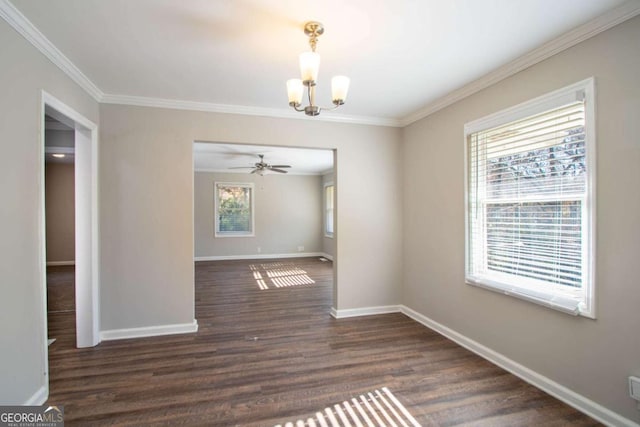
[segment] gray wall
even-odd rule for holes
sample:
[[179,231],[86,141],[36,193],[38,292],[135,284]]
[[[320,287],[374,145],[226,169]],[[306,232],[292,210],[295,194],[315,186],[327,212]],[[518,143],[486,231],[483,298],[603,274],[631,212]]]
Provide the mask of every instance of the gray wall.
[[[284,175],[268,174],[262,177],[256,174],[218,173],[196,172],[194,179],[194,201],[195,257],[244,255],[297,254],[299,246],[304,246],[304,252],[322,252],[321,222],[322,218],[321,177],[309,175]],[[254,183],[255,235],[251,237],[214,237],[214,186],[214,182],[231,182]],[[259,246],[262,252],[256,251]]]
[[[636,422],[640,420],[636,404],[628,395],[627,376],[640,374],[640,293],[638,289],[640,242],[640,191],[636,188],[640,182],[640,83],[640,18],[634,18],[414,124],[404,129],[404,183],[406,193],[404,207],[404,262],[405,278],[402,297],[404,304],[424,315],[476,341]],[[464,284],[464,180],[463,127],[465,123],[581,80],[591,76],[596,77],[597,151],[597,261],[596,302],[597,320],[571,316],[492,292]]]
[[[402,215],[397,207],[401,205],[401,160],[400,129],[393,128],[320,122],[306,119],[282,119],[103,104],[100,108],[101,128],[100,156],[101,256],[101,324],[103,330],[186,323],[191,322],[194,315],[194,228],[193,141],[221,141],[239,143],[337,149],[338,221],[337,255],[346,262],[334,264],[338,290],[334,292],[335,308],[342,309],[397,304],[400,300],[398,284],[401,279]],[[380,205],[378,194],[387,194],[389,204]],[[381,169],[369,165],[382,163],[393,166]]]
[[[635,283],[640,271],[637,255],[640,251],[640,193],[634,189],[640,181],[640,120],[639,58],[640,18],[635,18],[404,129],[270,118],[98,104],[4,22],[0,20],[1,84],[4,96],[0,97],[0,136],[5,154],[0,159],[2,207],[0,211],[0,283],[2,298],[0,326],[0,404],[26,403],[45,384],[45,336],[43,262],[40,252],[41,130],[41,89],[45,90],[100,125],[101,318],[103,330],[190,322],[194,315],[193,263],[194,249],[192,142],[199,140],[336,149],[337,219],[335,308],[343,309],[403,303],[437,321],[631,419],[640,420],[634,402],[627,397],[626,376],[640,373],[640,346],[636,335],[640,325],[640,296]],[[598,153],[597,320],[576,318],[464,284],[463,124],[472,120],[593,75],[597,83]],[[383,164],[389,167],[371,169],[370,164]]]
[[47,262],[75,261],[75,210],[74,163],[63,163],[47,162],[45,170],[45,187],[46,235]]
[[2,297],[0,305],[0,395],[0,404],[23,404],[46,384],[45,369],[45,327],[43,267],[45,260],[41,258],[40,245],[42,231],[40,217],[41,207],[40,191],[44,178],[40,172],[42,122],[41,93],[43,89],[98,124],[98,104],[4,21],[0,19],[0,51],[2,55],[0,70],[0,138],[4,153],[0,160],[0,193],[2,200],[0,215],[0,291]]

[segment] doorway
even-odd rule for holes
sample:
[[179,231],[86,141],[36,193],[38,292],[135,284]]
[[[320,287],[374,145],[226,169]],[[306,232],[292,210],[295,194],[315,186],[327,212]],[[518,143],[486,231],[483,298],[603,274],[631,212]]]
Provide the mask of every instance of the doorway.
[[[195,141],[193,146],[194,164],[194,250],[195,261],[265,260],[264,265],[269,266],[269,259],[315,258],[333,267],[333,287],[329,296],[332,307],[336,307],[336,269],[335,244],[337,236],[332,230],[335,219],[336,150],[324,149]],[[256,281],[261,290],[269,290],[283,286],[277,278]],[[273,277],[299,270],[294,268],[284,271],[275,272],[268,268],[264,271],[253,271],[254,275],[260,276],[268,270]],[[240,221],[237,206],[247,205],[245,222]],[[306,285],[304,278],[295,277],[290,280],[289,286]],[[327,207],[325,190],[330,184],[332,201]],[[327,221],[331,226],[331,233],[327,233]]]
[[46,235],[47,305],[48,343],[49,347],[55,342],[57,347],[72,348],[76,346],[75,321],[75,167],[75,130],[45,113],[45,209]]
[[[99,308],[98,233],[98,138],[96,125],[73,109],[51,95],[42,91],[41,125],[40,210],[40,236],[43,328],[44,362],[45,372],[48,376],[48,350],[49,338],[47,334],[48,325],[47,282],[47,225],[45,167],[47,156],[53,157],[54,152],[73,158],[73,181],[74,217],[72,235],[74,247],[70,253],[68,243],[62,256],[73,259],[58,260],[62,264],[73,264],[73,271],[67,273],[64,280],[68,281],[71,273],[74,284],[72,306],[63,296],[63,309],[75,309],[76,347],[92,347],[99,343]],[[56,124],[59,129],[66,131],[66,142],[51,140],[47,143],[47,122]],[[53,247],[48,248],[53,251]]]

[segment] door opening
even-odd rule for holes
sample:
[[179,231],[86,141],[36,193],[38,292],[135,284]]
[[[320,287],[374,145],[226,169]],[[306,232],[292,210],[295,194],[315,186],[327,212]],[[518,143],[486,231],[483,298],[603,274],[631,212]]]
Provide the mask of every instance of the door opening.
[[[49,338],[47,334],[47,255],[58,250],[55,256],[74,259],[50,259],[54,266],[73,265],[73,304],[63,298],[63,309],[75,309],[76,347],[91,347],[100,343],[99,328],[98,212],[98,147],[97,126],[79,113],[46,92],[42,92],[41,134],[40,237],[43,328],[44,335],[42,339],[45,357],[43,370],[46,377],[48,373],[48,350]],[[62,246],[54,249],[47,237],[47,223],[46,176],[45,161],[48,157],[53,158],[53,154],[62,154],[73,158],[73,181],[74,217],[72,233],[66,232],[62,239]],[[63,139],[47,138],[47,123],[67,132]],[[67,215],[71,207],[66,206]],[[72,237],[73,245],[68,243]]]
[[45,201],[47,302],[48,346],[56,342],[56,348],[65,347],[76,347],[75,308],[75,150],[75,130],[45,113]]

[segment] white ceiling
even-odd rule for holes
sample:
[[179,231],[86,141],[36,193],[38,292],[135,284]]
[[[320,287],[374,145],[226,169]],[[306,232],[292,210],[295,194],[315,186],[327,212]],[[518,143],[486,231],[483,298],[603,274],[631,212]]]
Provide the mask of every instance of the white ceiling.
[[[333,150],[328,150],[265,146],[196,142],[194,146],[194,170],[199,171],[234,173],[249,173],[255,163],[259,161],[258,154],[263,154],[265,163],[272,165],[291,165],[287,170],[289,175],[320,175],[333,171]],[[236,167],[246,167],[246,169],[229,169]]]
[[127,97],[142,97],[214,105],[217,110],[291,114],[287,105],[285,80],[298,76],[297,55],[308,48],[307,38],[302,31],[304,21],[317,20],[325,24],[325,34],[320,38],[317,51],[322,57],[318,90],[319,104],[330,104],[329,86],[331,75],[344,74],[352,78],[347,104],[334,114],[362,122],[402,121],[454,91],[623,4],[623,0],[353,0],[217,0],[48,0],[11,0],[12,4],[67,58],[93,83],[106,102],[124,102]]

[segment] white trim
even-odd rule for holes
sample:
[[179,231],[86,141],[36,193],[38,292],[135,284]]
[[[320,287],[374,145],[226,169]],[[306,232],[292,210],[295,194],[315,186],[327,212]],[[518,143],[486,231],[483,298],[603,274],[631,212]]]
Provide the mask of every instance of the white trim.
[[[531,302],[569,314],[595,319],[595,240],[595,172],[596,139],[595,126],[595,78],[591,77],[583,80],[464,124],[464,163],[465,231],[465,279],[467,284],[476,286]],[[472,249],[469,206],[471,202],[469,192],[469,135],[549,111],[577,101],[585,101],[585,144],[587,167],[587,176],[586,194],[582,215],[586,222],[585,227],[589,231],[582,246],[584,271],[583,279],[582,295],[565,294],[552,287],[545,287],[538,284],[527,286],[522,278],[517,282],[510,278],[502,278],[494,274],[481,275],[472,270],[470,255]],[[554,195],[547,200],[557,200],[558,196]]]
[[101,98],[100,103],[160,108],[195,111],[268,117],[275,118],[296,119],[355,124],[394,127],[402,127],[401,120],[391,118],[360,116],[349,116],[327,113],[312,118],[289,109],[270,108],[223,104],[182,100],[155,98],[137,96],[106,94]]
[[[333,181],[328,181],[323,184],[323,192],[322,196],[323,202],[323,223],[322,228],[324,237],[334,239],[336,217],[335,213],[336,199],[336,189],[335,185]],[[331,208],[332,216],[332,223],[333,231],[328,233],[327,229],[327,225],[329,216],[327,214],[328,207],[327,198],[327,190],[329,187],[333,187],[332,194],[332,203],[333,207]]]
[[38,191],[39,195],[38,206],[38,235],[39,253],[38,266],[40,278],[39,295],[41,322],[40,339],[42,344],[41,355],[42,356],[41,365],[42,380],[44,383],[41,387],[29,400],[29,402],[42,393],[42,388],[46,389],[44,394],[48,395],[49,379],[48,327],[47,284],[46,259],[46,208],[45,185],[46,181],[45,174],[45,132],[44,128],[45,124],[45,104],[42,100],[39,108],[41,108],[39,117],[41,125],[38,148]]
[[52,43],[12,4],[7,0],[0,0],[0,16],[12,27],[54,64],[60,68],[64,73],[83,89],[93,98],[99,103],[103,96],[103,92]]
[[589,251],[591,257],[587,271],[591,285],[588,291],[585,295],[586,305],[589,309],[589,313],[583,313],[584,316],[594,319],[596,318],[596,308],[597,304],[595,295],[595,291],[597,284],[596,267],[597,253],[597,245],[595,241],[597,237],[596,225],[597,223],[597,210],[596,199],[597,149],[598,141],[596,131],[597,109],[596,81],[592,77],[585,88],[585,108],[586,120],[585,135],[587,143],[586,148],[587,176],[587,195],[584,209],[588,210],[588,240],[583,247]]
[[554,55],[570,48],[596,35],[640,14],[640,2],[632,0],[576,28],[514,60],[462,87],[453,91],[400,120],[402,126],[407,126],[440,110],[499,82]]
[[327,253],[322,253],[321,256],[328,259],[332,261],[334,261],[334,260],[333,256]]
[[209,256],[198,256],[194,257],[194,262],[207,261],[234,260],[268,259],[291,258],[321,257],[320,256],[333,259],[326,254],[321,252],[300,252],[298,253],[272,254],[257,254],[235,255]]
[[[97,126],[79,113],[45,91],[41,91],[39,118],[39,142],[38,146],[39,204],[38,209],[39,247],[40,299],[40,312],[42,327],[40,331],[42,346],[41,352],[42,358],[41,370],[46,398],[49,389],[48,330],[47,308],[46,247],[45,186],[45,113],[50,112],[73,125],[76,135],[81,131],[90,133],[91,167],[91,190],[92,194],[90,218],[91,230],[91,253],[87,255],[91,260],[91,265],[86,267],[91,271],[91,279],[87,291],[92,297],[90,304],[79,304],[77,288],[79,281],[76,279],[76,325],[79,317],[83,316],[86,327],[90,329],[88,333],[84,333],[76,328],[77,343],[88,342],[92,345],[98,344],[99,312],[98,300],[99,284],[99,278],[98,249],[99,245],[98,228],[98,206],[97,181],[98,147]],[[5,0],[0,0],[0,11],[6,4]]]
[[[79,113],[78,112],[42,89],[42,95],[43,103],[76,124],[88,130],[96,130],[98,129],[97,125]],[[0,0],[0,4],[2,4],[1,2],[6,0]]]
[[48,261],[46,262],[46,266],[71,266],[75,265],[75,261],[73,260],[69,261]]
[[609,426],[618,426],[639,427],[635,422],[624,417],[550,379],[483,345],[429,318],[406,306],[400,305],[400,311],[407,316],[442,335],[527,382],[580,411]]
[[464,124],[465,139],[468,134],[499,126],[556,108],[560,106],[585,99],[593,102],[594,94],[595,80],[594,76],[541,95],[534,98],[485,116]]
[[[43,90],[41,94],[41,120],[42,124],[41,139],[42,155],[41,175],[42,230],[45,230],[44,205],[44,180],[45,112],[50,114],[75,128],[75,138],[77,143],[78,135],[86,132],[90,134],[83,143],[91,147],[84,146],[90,153],[90,209],[89,220],[91,233],[90,240],[91,254],[82,254],[89,259],[90,265],[86,266],[90,277],[89,289],[84,289],[89,296],[88,303],[80,304],[78,288],[80,282],[76,279],[76,335],[78,347],[89,347],[97,345],[100,341],[99,330],[100,309],[99,304],[99,279],[100,275],[99,254],[99,205],[98,180],[99,175],[98,130],[97,125],[58,99]],[[46,322],[46,271],[42,272],[43,291],[45,298],[43,302],[43,311],[45,319],[44,331],[46,336],[47,327]],[[46,266],[46,250],[44,242],[45,236],[43,231],[41,237],[42,266]],[[45,361],[46,372],[48,372],[48,351],[46,344],[47,338],[45,335]],[[76,211],[76,228],[79,216]],[[76,163],[76,172],[80,169]]]
[[49,393],[48,390],[48,385],[43,385],[28,399],[22,404],[25,406],[36,406],[43,405],[47,401]]
[[348,309],[339,309],[331,308],[331,314],[334,318],[338,319],[354,317],[395,313],[401,312],[401,305],[389,305],[387,306],[381,306],[367,307]]
[[133,328],[106,330],[100,332],[101,339],[105,341],[113,340],[137,338],[158,336],[179,334],[194,333],[198,332],[198,324],[195,318],[192,323],[153,326]]

